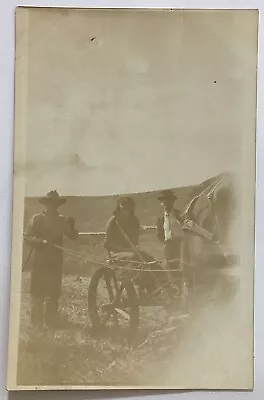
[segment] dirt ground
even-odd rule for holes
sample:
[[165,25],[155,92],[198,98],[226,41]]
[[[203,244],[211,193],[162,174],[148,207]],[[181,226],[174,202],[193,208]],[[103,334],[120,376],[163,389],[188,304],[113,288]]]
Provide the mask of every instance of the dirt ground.
[[[159,307],[140,308],[140,330],[133,348],[129,348],[126,343],[117,342],[114,337],[96,337],[92,332],[88,312],[87,296],[90,277],[96,267],[89,265],[89,272],[85,274],[80,264],[72,273],[65,273],[63,281],[63,293],[60,304],[60,309],[63,315],[67,315],[68,321],[65,328],[56,331],[46,330],[33,331],[30,325],[30,319],[29,271],[23,273],[19,351],[18,374],[18,385],[100,385],[139,386],[173,385],[186,386],[185,378],[190,375],[190,368],[196,371],[197,358],[201,348],[205,349],[204,341],[209,332],[215,339],[219,333],[219,327],[214,330],[213,325],[218,319],[228,317],[223,311],[233,298],[236,289],[225,278],[213,275],[205,280],[202,276],[197,281],[195,294],[193,296],[189,317],[181,318],[180,314],[173,313],[174,318],[170,318],[172,314]],[[200,371],[202,370],[200,359]]]

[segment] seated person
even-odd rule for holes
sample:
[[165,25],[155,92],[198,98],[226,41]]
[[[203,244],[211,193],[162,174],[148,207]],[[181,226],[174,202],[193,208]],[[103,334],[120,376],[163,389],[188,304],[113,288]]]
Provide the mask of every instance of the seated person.
[[[132,261],[138,261],[149,262],[154,261],[154,258],[145,252],[139,249],[139,237],[141,229],[139,221],[134,212],[135,210],[135,204],[132,198],[123,196],[117,200],[117,206],[113,214],[109,220],[106,227],[106,232],[104,246],[112,260],[119,261],[125,260]],[[153,289],[153,282],[154,276],[149,272],[145,272],[144,282],[144,286],[150,290]],[[151,270],[160,268],[158,264],[154,263],[151,266]],[[135,263],[136,268],[138,264]]]

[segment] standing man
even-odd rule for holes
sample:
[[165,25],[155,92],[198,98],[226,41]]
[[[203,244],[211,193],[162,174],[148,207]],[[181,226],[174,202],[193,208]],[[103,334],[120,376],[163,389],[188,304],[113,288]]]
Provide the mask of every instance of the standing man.
[[165,262],[169,265],[170,260],[179,259],[181,254],[181,250],[183,242],[184,236],[184,232],[181,225],[180,216],[180,211],[174,208],[174,203],[177,198],[171,190],[163,190],[158,198],[160,200],[163,210],[163,216],[158,219],[157,226],[157,235],[160,241],[164,243],[164,250]]
[[[189,235],[185,233],[182,227],[182,220],[180,211],[174,208],[174,204],[177,198],[171,190],[163,190],[158,198],[160,200],[163,210],[163,216],[158,219],[157,224],[157,235],[159,239],[164,245],[164,255],[166,268],[170,268],[173,269],[182,267],[181,260],[189,262],[190,261],[189,240]],[[184,266],[189,288],[192,288],[193,284],[193,271],[189,263],[184,265]]]
[[75,227],[75,222],[73,218],[67,218],[59,214],[58,207],[65,203],[66,199],[60,197],[57,191],[49,191],[47,195],[39,199],[39,202],[46,207],[46,211],[37,214],[32,217],[29,222],[25,234],[25,241],[33,247],[33,267],[31,273],[30,291],[32,296],[31,317],[32,324],[42,326],[44,322],[49,326],[53,327],[59,323],[58,303],[61,294],[62,278],[63,256],[61,249],[63,245],[63,237],[64,235],[73,240],[77,239],[78,233]]

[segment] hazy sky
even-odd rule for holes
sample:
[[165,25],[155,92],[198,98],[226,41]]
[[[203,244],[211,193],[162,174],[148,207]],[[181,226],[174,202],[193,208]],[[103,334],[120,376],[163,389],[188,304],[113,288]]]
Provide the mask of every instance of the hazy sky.
[[[228,168],[239,168],[241,163],[242,133],[246,128],[249,119],[254,118],[254,92],[256,65],[257,14],[253,12],[231,11],[184,12],[87,11],[31,10],[29,24],[27,146],[27,195],[38,195],[55,188],[65,195],[98,195],[119,192],[142,191],[197,183]],[[252,96],[245,96],[249,87],[253,87]]]

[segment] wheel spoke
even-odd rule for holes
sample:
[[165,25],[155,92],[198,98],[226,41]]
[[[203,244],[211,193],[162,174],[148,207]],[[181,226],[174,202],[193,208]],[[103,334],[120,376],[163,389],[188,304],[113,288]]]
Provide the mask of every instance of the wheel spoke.
[[[114,317],[115,323],[117,327],[120,327],[120,323],[119,316],[123,316],[126,315],[126,320],[130,320],[130,316],[126,312],[120,309],[120,306],[124,307],[122,303],[122,293],[124,292],[124,288],[122,284],[121,284],[117,291],[115,302],[115,305],[119,305],[119,307],[116,307],[114,308],[116,312],[114,313]],[[128,315],[128,319],[127,316]]]
[[114,294],[111,282],[111,279],[110,281],[111,277],[110,279],[107,279],[106,274],[105,272],[104,277],[105,281],[109,296],[111,303],[114,301]]
[[[115,278],[114,280],[114,276],[109,274],[109,271],[105,271],[104,276],[105,283],[109,298],[111,304],[113,304],[115,300],[115,296],[114,291],[112,286],[112,282],[113,280],[115,290],[117,293],[117,283]],[[116,326],[119,326],[119,323],[117,314],[112,310],[112,311],[109,311],[101,324],[101,326],[105,326],[106,324],[109,320],[110,316],[113,316],[114,322]]]
[[119,304],[122,300],[121,301],[123,290],[124,292],[124,288],[123,284],[121,284],[117,291],[115,302],[115,304]]
[[101,327],[104,327],[108,321],[111,316],[112,314],[113,316],[113,311],[110,310],[102,321],[101,323]]

